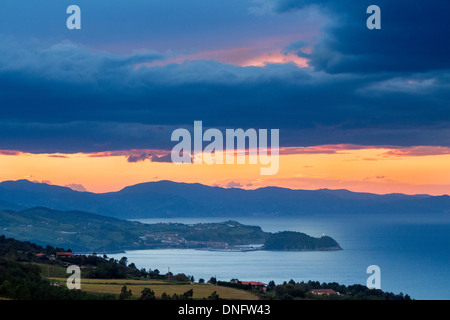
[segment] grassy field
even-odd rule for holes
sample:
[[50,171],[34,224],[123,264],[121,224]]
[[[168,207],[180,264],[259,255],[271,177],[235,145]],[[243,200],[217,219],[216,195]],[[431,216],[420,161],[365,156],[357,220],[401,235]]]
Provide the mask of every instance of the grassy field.
[[[180,295],[193,288],[193,299],[200,299],[206,298],[216,291],[220,298],[226,299],[249,300],[257,300],[258,296],[248,291],[238,289],[207,284],[189,284],[157,279],[89,279],[84,277],[84,270],[82,270],[81,283],[81,289],[85,291],[100,293],[120,294],[122,288],[125,284],[128,290],[131,290],[133,295],[132,298],[136,299],[141,295],[141,291],[145,288],[149,288],[154,291],[157,298],[160,298],[163,292],[171,296],[175,293]],[[38,264],[42,270],[41,275],[54,283],[58,283],[62,285],[66,285],[68,275],[64,267],[52,265]]]
[[59,266],[55,265],[43,264],[32,263],[38,265],[41,269],[41,276],[47,278],[53,277],[62,278],[67,277],[70,275],[66,273],[66,268]]
[[[119,295],[123,286],[126,285],[128,290],[131,290],[133,295],[132,298],[137,298],[141,295],[141,291],[145,288],[149,288],[154,291],[157,298],[160,298],[163,292],[171,296],[175,293],[180,295],[193,288],[193,299],[201,299],[206,298],[216,291],[220,298],[226,299],[249,300],[255,300],[259,299],[256,295],[250,292],[233,288],[210,285],[211,284],[188,284],[176,283],[165,280],[155,280],[151,279],[147,280],[117,279],[81,279],[81,289],[90,292],[115,294]],[[50,280],[66,285],[66,278],[57,278],[51,277]]]

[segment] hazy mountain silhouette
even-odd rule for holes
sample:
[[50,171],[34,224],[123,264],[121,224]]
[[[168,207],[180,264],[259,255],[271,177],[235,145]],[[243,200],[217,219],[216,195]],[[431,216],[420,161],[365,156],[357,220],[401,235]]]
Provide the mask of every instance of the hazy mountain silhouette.
[[35,183],[25,180],[7,181],[0,183],[0,207],[13,209],[43,206],[59,210],[80,210],[124,219],[135,218],[168,217],[190,217],[223,216],[233,217],[259,215],[272,216],[284,216],[340,213],[421,213],[426,214],[450,212],[450,196],[441,196],[392,194],[384,195],[352,192],[347,190],[295,190],[277,187],[268,187],[251,190],[232,188],[211,187],[197,183],[193,184],[164,181],[143,183],[127,187],[120,191],[100,194],[75,191],[70,188],[39,183]]

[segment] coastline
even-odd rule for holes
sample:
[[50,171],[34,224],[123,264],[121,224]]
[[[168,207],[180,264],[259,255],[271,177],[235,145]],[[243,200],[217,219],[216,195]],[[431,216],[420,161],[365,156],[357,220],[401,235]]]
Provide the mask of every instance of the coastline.
[[[199,251],[222,252],[250,252],[257,251],[290,252],[313,252],[340,251],[345,249],[338,247],[329,248],[311,249],[287,249],[285,250],[281,249],[265,249],[262,245],[261,247],[247,248],[235,248],[237,247],[229,248],[223,248],[203,247],[205,248],[191,247],[178,248],[174,247],[168,246],[167,247],[149,248],[134,248],[126,249],[115,251],[95,252],[96,255],[106,255],[125,254],[128,252],[133,251],[148,250],[152,251],[163,250],[195,250]],[[91,255],[94,253],[80,252],[76,252],[75,255]]]

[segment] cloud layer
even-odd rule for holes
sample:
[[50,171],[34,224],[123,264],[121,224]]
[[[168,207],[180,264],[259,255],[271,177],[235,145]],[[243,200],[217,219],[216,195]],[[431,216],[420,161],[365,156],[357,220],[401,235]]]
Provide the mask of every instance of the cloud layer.
[[[328,21],[323,30],[323,35],[315,45],[313,53],[311,63],[316,69],[334,73],[351,72],[364,73],[385,71],[392,72],[424,72],[450,68],[450,48],[445,39],[450,39],[450,31],[448,17],[449,4],[445,1],[433,0],[425,2],[404,0],[379,0],[375,2],[370,0],[355,1],[351,0],[332,1],[328,0],[268,0],[271,5],[273,11],[281,14],[298,10],[303,10],[308,7],[315,6],[327,15]],[[369,30],[365,27],[367,18],[366,9],[373,4],[378,5],[381,9],[381,30]]]
[[[177,53],[153,49],[137,50],[131,45],[122,53],[94,50],[90,46],[68,41],[25,41],[12,34],[0,36],[0,149],[33,152],[95,152],[131,149],[169,149],[174,145],[170,140],[171,132],[178,127],[190,128],[195,120],[202,120],[205,127],[280,129],[280,144],[286,147],[340,144],[412,146],[447,146],[450,139],[450,62],[449,29],[446,14],[450,6],[443,1],[430,1],[420,6],[410,1],[377,1],[382,9],[382,30],[369,30],[365,27],[366,9],[370,1],[337,1],[268,0],[254,2],[244,10],[240,6],[225,12],[230,18],[235,16],[237,25],[245,26],[245,17],[254,17],[256,26],[266,17],[292,19],[291,12],[318,12],[316,16],[325,17],[320,36],[313,40],[307,37],[286,43],[278,50],[283,54],[295,54],[308,60],[309,67],[301,68],[294,63],[268,64],[263,67],[243,67],[207,59],[207,54],[198,54],[203,60],[166,63],[177,57]],[[150,155],[132,155],[128,161],[137,161],[151,157],[153,161],[166,161]],[[210,24],[219,30],[225,19]],[[155,42],[154,48],[162,48],[162,37]],[[245,42],[247,35],[243,32],[237,43]],[[130,42],[137,41],[134,33],[129,32]],[[183,16],[184,12],[173,9],[175,16]],[[197,10],[211,10],[194,3]],[[97,34],[88,44],[101,37]],[[169,10],[165,5],[161,2],[159,7]],[[175,26],[168,34],[176,34]],[[123,34],[118,37],[118,43],[123,40]]]

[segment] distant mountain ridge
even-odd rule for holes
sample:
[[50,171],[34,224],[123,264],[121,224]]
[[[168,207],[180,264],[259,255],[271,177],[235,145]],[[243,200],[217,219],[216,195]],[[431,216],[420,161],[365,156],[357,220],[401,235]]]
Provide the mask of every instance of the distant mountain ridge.
[[123,219],[164,217],[238,217],[263,215],[268,216],[295,216],[321,214],[362,213],[450,213],[450,196],[440,196],[392,194],[384,195],[352,192],[347,190],[296,190],[277,187],[266,187],[253,190],[230,188],[212,187],[196,183],[192,184],[167,181],[149,182],[126,187],[120,191],[100,194],[76,191],[66,187],[31,182],[26,179],[16,181],[7,181],[0,183],[0,209],[21,209],[42,206],[58,210],[79,210]]

